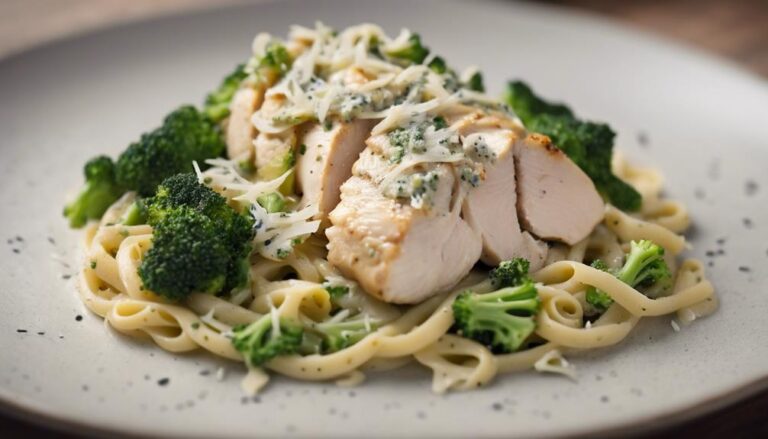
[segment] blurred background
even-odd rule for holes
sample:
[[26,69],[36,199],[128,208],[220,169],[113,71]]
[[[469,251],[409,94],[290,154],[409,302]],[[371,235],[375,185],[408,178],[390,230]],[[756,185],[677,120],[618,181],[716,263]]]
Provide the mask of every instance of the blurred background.
[[[568,7],[613,18],[653,33],[681,41],[721,55],[768,79],[768,0],[641,0],[631,1],[609,0],[544,0],[537,2]],[[228,3],[242,2],[246,0],[0,0],[0,57],[58,37],[86,31],[114,23],[185,10],[213,7]]]
[[[541,0],[536,2],[602,16],[728,59],[745,69],[768,79],[768,0],[641,0],[631,1],[609,0]],[[55,39],[76,34],[122,22],[194,9],[210,8],[233,3],[243,3],[249,0],[0,0],[0,58]],[[675,435],[720,438],[728,435],[736,437],[768,437],[768,393],[763,393],[726,409],[663,432],[667,437]],[[3,437],[38,437],[44,435],[67,438],[76,437],[55,433],[0,415],[0,429]]]

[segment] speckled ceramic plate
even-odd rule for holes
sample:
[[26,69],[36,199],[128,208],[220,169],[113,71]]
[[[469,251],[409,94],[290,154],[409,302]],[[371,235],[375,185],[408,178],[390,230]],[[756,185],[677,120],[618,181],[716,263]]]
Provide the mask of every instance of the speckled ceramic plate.
[[[366,2],[325,0],[301,2],[289,1],[237,7],[137,23],[67,40],[0,62],[0,334],[0,398],[6,410],[70,428],[142,435],[213,436],[270,436],[286,434],[305,436],[491,436],[587,434],[605,430],[651,428],[708,411],[765,386],[768,375],[768,276],[765,268],[768,261],[768,87],[765,82],[707,56],[589,17],[527,5],[496,2],[468,3],[393,1]],[[173,355],[115,334],[85,310],[74,293],[72,260],[77,234],[67,230],[60,213],[66,190],[79,186],[81,163],[98,152],[116,153],[180,102],[200,102],[203,93],[248,52],[252,36],[260,30],[283,35],[291,23],[310,24],[319,19],[338,27],[364,21],[379,22],[394,34],[402,25],[420,32],[435,52],[446,56],[456,65],[479,64],[495,93],[507,78],[523,77],[548,96],[562,97],[584,115],[608,121],[618,130],[620,146],[637,162],[657,165],[666,173],[668,194],[688,202],[694,222],[691,254],[705,259],[722,300],[722,309],[713,316],[674,333],[668,317],[644,321],[623,344],[574,358],[580,381],[528,373],[502,377],[487,389],[438,397],[430,392],[430,375],[419,367],[370,377],[364,386],[349,391],[330,384],[304,384],[276,378],[258,399],[243,399],[240,388],[241,368],[203,355]],[[230,371],[220,383],[214,373],[221,365]]]

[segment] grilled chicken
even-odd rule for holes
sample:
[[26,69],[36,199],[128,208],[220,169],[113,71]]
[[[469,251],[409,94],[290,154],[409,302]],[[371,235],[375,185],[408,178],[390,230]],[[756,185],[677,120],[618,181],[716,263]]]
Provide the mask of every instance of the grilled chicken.
[[515,145],[514,155],[519,197],[518,210],[521,222],[524,228],[541,239],[561,241],[573,245],[586,237],[603,218],[604,204],[591,179],[545,136],[532,134]]
[[252,114],[262,105],[264,94],[264,87],[253,88],[246,87],[237,91],[232,100],[230,107],[230,115],[226,127],[226,134],[227,156],[234,160],[241,160],[252,161],[254,152],[253,141],[256,136],[256,130],[251,121]]
[[[355,174],[341,187],[341,201],[329,216],[334,225],[325,231],[329,241],[328,260],[346,275],[357,280],[367,292],[386,302],[408,304],[417,303],[436,293],[451,287],[467,274],[481,255],[481,237],[459,216],[459,209],[451,206],[457,181],[449,164],[434,165],[431,169],[439,178],[430,209],[415,209],[409,204],[383,195],[380,189],[359,169],[376,161],[376,157],[367,149],[356,165]],[[387,167],[381,164],[367,167],[367,172]]]
[[515,173],[515,164],[513,152],[517,138],[515,133],[507,129],[491,128],[482,128],[482,124],[469,126],[459,131],[466,135],[465,142],[482,142],[496,155],[492,163],[488,163],[485,170],[485,180],[477,187],[470,190],[465,199],[462,210],[464,218],[482,236],[483,246],[482,261],[490,265],[497,265],[500,261],[518,257],[529,259],[532,271],[543,267],[548,248],[546,244],[537,240],[526,231],[521,231],[518,219]]
[[314,219],[325,219],[330,211],[337,205],[340,199],[340,187],[352,174],[352,166],[359,156],[361,151],[365,148],[365,140],[370,133],[372,122],[365,120],[360,119],[347,123],[337,123],[327,132],[321,124],[314,123],[304,128],[299,141],[300,149],[296,162],[296,174],[298,189],[302,196],[300,208],[312,204],[318,206],[319,212]]

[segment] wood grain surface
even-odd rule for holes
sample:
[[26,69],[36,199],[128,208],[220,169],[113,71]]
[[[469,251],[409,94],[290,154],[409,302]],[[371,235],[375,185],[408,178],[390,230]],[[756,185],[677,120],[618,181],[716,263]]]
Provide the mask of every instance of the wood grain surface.
[[[648,0],[632,1],[598,0],[547,0],[542,2],[593,12],[713,52],[729,59],[768,79],[768,0]],[[234,3],[240,0],[219,0],[215,2],[206,0],[0,0],[0,57],[61,37],[78,33],[120,22],[195,8],[213,7],[225,3]],[[713,438],[732,437],[768,437],[768,392],[764,392],[719,411],[656,433],[666,436]],[[27,437],[51,437],[74,438],[79,436],[58,432],[0,415],[0,433],[4,438]]]

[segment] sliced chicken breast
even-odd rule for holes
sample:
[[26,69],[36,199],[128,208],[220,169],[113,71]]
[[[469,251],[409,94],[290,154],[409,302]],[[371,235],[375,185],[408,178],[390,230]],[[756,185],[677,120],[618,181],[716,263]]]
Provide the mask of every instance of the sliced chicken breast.
[[475,120],[471,118],[463,120],[458,129],[463,138],[464,148],[468,155],[483,154],[490,158],[485,163],[484,181],[467,193],[462,210],[464,218],[482,237],[483,244],[482,261],[489,265],[495,265],[504,260],[519,257],[529,260],[532,271],[543,267],[549,247],[545,243],[536,239],[526,231],[522,231],[518,220],[517,199],[515,175],[514,146],[518,137],[514,132],[495,123],[494,118],[486,118]]
[[[431,209],[415,209],[409,204],[383,195],[379,188],[367,177],[353,176],[341,188],[341,201],[329,216],[334,225],[325,231],[329,241],[329,261],[346,275],[357,280],[367,292],[382,300],[392,303],[411,304],[420,302],[436,293],[451,288],[467,274],[479,257],[481,250],[481,238],[459,215],[459,210],[451,206],[456,179],[450,166],[442,164],[430,169],[439,177]],[[376,156],[368,154],[368,161],[374,161]]]
[[365,140],[370,133],[373,121],[359,119],[348,123],[335,123],[331,129],[327,130],[320,124],[314,123],[303,128],[298,141],[299,147],[295,168],[298,189],[302,196],[300,208],[311,204],[318,206],[319,212],[314,219],[324,219],[339,202],[341,185],[352,176],[352,167],[362,151],[366,147]]
[[264,96],[264,87],[253,88],[246,87],[237,91],[232,100],[230,107],[230,114],[226,127],[226,136],[227,154],[231,159],[241,161],[245,160],[252,161],[254,153],[253,142],[257,134],[256,130],[251,121],[252,114],[261,106]]
[[516,166],[518,201],[518,211],[523,227],[541,239],[556,240],[572,245],[585,238],[604,217],[604,203],[590,178],[559,149],[553,145],[548,137],[536,134],[531,134],[523,140],[516,143],[514,150]]

